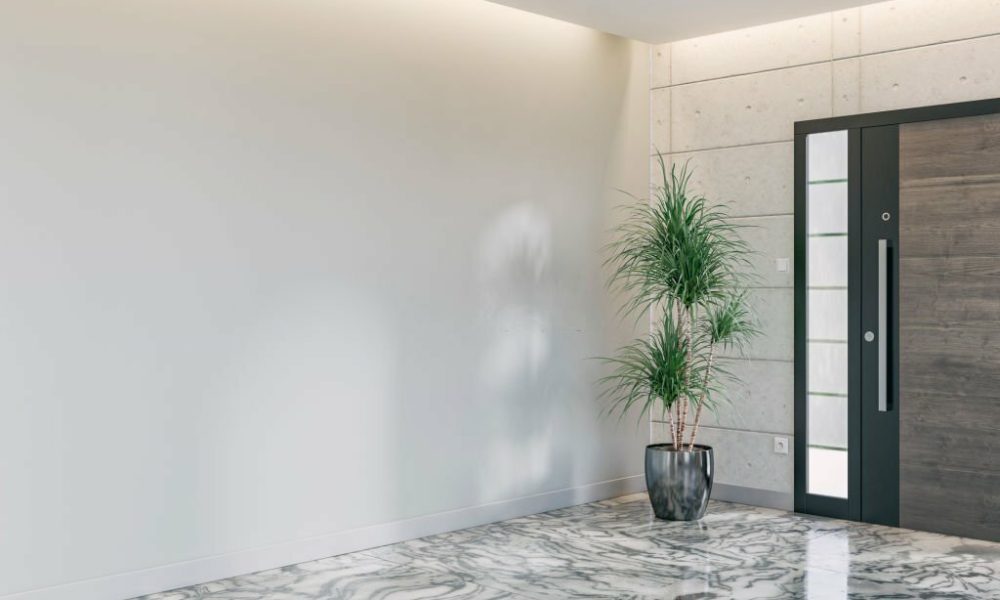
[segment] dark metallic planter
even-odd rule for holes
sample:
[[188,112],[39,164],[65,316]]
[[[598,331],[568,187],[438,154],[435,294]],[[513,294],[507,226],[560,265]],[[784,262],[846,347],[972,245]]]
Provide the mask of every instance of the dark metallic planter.
[[695,444],[694,449],[674,451],[672,444],[650,444],[645,449],[645,474],[648,493],[656,517],[661,519],[683,521],[699,520],[705,513],[711,492],[714,475],[714,456],[712,447]]

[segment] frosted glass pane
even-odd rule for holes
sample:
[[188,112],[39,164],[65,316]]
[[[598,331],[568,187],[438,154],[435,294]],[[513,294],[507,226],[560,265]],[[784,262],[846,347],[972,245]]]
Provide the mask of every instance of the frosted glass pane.
[[831,237],[809,237],[807,243],[807,287],[846,287],[848,278],[847,236],[833,236]]
[[807,293],[807,338],[815,340],[832,340],[847,341],[848,296],[846,289],[827,290],[823,289],[809,289]]
[[847,130],[808,135],[807,144],[807,178],[809,182],[839,179],[846,179],[848,174],[848,137]]
[[806,388],[809,393],[847,394],[847,380],[848,372],[847,343],[807,342],[807,349],[809,358],[808,363]]
[[846,397],[828,396],[813,396],[808,397],[807,413],[808,417],[808,437],[809,445],[846,449],[847,445],[848,414]]
[[809,447],[807,454],[807,489],[808,493],[835,497],[846,498],[848,490],[848,451]]
[[848,315],[848,229],[849,225],[848,176],[848,134],[846,130],[809,135],[807,139],[806,239],[806,316],[807,466],[807,493],[846,498],[848,489]]
[[808,234],[829,233],[847,233],[848,219],[848,189],[846,181],[841,183],[815,184],[808,186],[807,229]]

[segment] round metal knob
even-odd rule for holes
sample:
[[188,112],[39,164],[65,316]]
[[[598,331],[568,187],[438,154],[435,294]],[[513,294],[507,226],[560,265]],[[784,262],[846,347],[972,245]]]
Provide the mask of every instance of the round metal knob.
[[874,341],[875,337],[875,336],[874,332],[870,331],[866,331],[864,335],[864,339],[866,342],[870,342]]

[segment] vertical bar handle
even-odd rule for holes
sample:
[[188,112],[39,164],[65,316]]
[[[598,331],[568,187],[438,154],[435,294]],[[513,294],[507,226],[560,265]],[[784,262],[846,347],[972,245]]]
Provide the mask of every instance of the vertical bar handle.
[[878,239],[878,328],[877,332],[878,346],[878,412],[888,412],[888,357],[887,353],[888,327],[888,239]]

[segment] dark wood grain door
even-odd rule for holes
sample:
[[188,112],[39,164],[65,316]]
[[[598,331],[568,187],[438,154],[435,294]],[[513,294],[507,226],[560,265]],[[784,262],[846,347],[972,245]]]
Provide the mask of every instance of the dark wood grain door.
[[899,125],[899,238],[898,242],[899,410],[899,524],[905,527],[1000,541],[1000,115],[987,115]]

